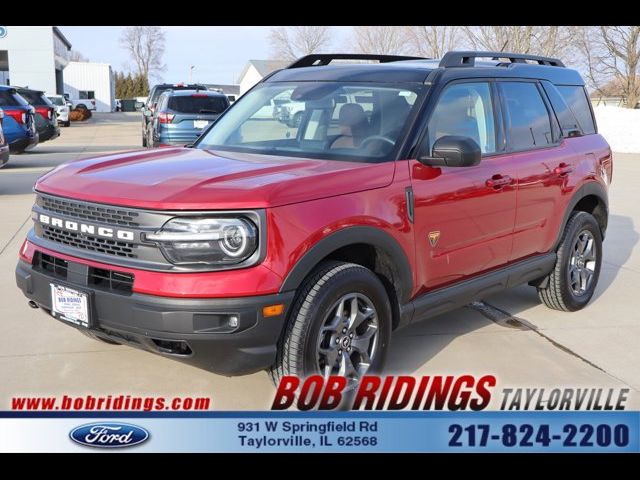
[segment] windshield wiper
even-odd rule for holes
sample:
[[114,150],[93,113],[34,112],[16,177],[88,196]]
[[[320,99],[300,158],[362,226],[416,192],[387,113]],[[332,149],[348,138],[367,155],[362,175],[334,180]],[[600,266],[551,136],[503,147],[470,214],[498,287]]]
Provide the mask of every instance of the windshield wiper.
[[202,109],[198,112],[200,113],[209,114],[219,114],[220,112],[212,110],[206,109]]

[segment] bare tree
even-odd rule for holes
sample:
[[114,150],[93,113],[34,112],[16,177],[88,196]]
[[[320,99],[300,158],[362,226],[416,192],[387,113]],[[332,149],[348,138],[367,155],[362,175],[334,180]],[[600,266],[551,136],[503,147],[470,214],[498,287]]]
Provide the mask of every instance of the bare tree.
[[125,29],[120,38],[120,43],[123,48],[128,51],[131,58],[137,69],[137,73],[147,78],[152,75],[156,77],[167,67],[163,64],[162,59],[165,49],[165,33],[159,26],[132,26]]
[[605,93],[603,89],[612,85],[617,86],[626,99],[627,107],[634,109],[640,99],[640,26],[601,26],[597,27],[580,27],[577,44],[584,58],[586,75],[591,86],[601,93]]
[[473,48],[483,50],[533,54],[549,56],[564,56],[573,46],[573,28],[561,26],[471,26],[463,28],[468,40]]
[[302,56],[323,51],[331,42],[330,27],[326,26],[289,26],[287,27],[276,27],[272,28],[269,36],[269,40],[271,45],[271,53],[274,58],[288,60],[294,60]]
[[86,57],[80,52],[75,50],[71,50],[69,56],[69,60],[75,62],[89,62],[89,59]]
[[404,54],[410,52],[410,47],[408,43],[408,33],[406,27],[394,26],[355,26],[353,30],[351,44],[357,53],[380,54]]
[[461,29],[457,26],[411,26],[407,28],[407,35],[411,49],[411,53],[421,56],[432,58],[440,58],[448,51],[460,48],[461,44]]

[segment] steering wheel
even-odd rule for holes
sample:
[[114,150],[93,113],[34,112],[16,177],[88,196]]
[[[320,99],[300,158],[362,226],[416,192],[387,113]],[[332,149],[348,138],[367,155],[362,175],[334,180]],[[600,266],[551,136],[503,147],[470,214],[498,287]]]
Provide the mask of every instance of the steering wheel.
[[372,142],[377,140],[380,141],[387,143],[392,146],[395,146],[395,142],[390,138],[382,135],[375,135],[368,137],[362,141],[359,147],[362,148],[366,148],[367,145]]

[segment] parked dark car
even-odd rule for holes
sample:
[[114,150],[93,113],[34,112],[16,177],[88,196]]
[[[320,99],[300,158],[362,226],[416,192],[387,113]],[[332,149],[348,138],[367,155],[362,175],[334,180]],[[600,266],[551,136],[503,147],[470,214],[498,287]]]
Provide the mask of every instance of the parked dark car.
[[207,90],[206,86],[199,84],[182,84],[184,83],[172,84],[165,83],[155,85],[150,92],[146,103],[142,109],[142,145],[146,147],[149,136],[149,126],[153,120],[157,102],[161,94],[165,91],[170,89],[175,91],[180,90]]
[[60,130],[58,125],[55,105],[45,96],[44,92],[25,88],[17,88],[17,92],[35,109],[35,124],[39,137],[40,143],[57,138],[60,134]]
[[35,109],[21,96],[17,92],[15,88],[7,86],[0,86],[0,108],[4,110],[3,128],[6,139],[12,153],[20,153],[37,145],[39,140],[39,136],[35,126]]
[[2,126],[4,117],[4,113],[2,109],[0,109],[0,168],[5,165],[8,161],[9,157],[9,147],[6,138],[3,133],[3,128]]
[[176,91],[170,90],[164,92],[160,97],[157,104],[157,110],[153,121],[149,128],[150,134],[146,145],[150,147],[181,146],[193,143],[209,125],[219,117],[222,112],[228,108],[230,104],[227,96],[220,92],[196,90],[186,90]]

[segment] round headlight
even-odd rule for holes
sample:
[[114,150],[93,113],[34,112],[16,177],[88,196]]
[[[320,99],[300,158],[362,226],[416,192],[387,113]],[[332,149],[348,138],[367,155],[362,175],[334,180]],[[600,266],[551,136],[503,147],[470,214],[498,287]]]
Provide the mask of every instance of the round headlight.
[[223,232],[222,239],[220,243],[220,246],[224,253],[232,257],[236,257],[242,255],[246,251],[247,241],[249,234],[247,227],[244,224],[240,223],[238,224],[224,227]]

